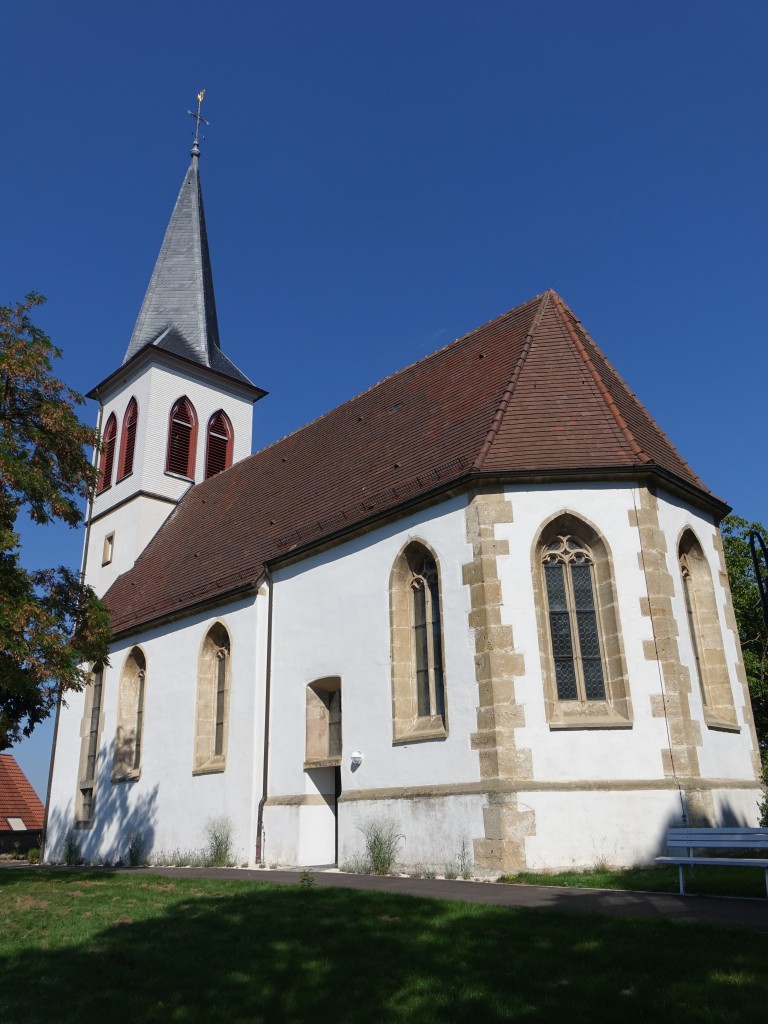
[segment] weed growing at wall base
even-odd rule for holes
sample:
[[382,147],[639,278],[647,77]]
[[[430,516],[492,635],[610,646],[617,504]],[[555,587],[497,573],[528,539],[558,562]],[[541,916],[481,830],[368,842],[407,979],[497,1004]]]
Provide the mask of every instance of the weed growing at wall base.
[[130,866],[135,867],[139,866],[142,862],[142,858],[144,847],[144,833],[140,830],[136,830],[129,836],[128,843],[128,858]]
[[72,829],[66,836],[63,843],[60,856],[61,861],[66,865],[70,866],[80,864],[82,859],[80,850],[79,839],[76,832]]
[[207,842],[205,852],[206,866],[213,867],[225,867],[234,865],[235,861],[233,850],[233,823],[226,815],[208,819],[205,828]]
[[402,834],[397,832],[397,826],[393,818],[371,818],[359,823],[357,827],[364,836],[367,859],[370,865],[370,870],[375,874],[386,874],[390,873],[397,856],[398,851],[405,838]]

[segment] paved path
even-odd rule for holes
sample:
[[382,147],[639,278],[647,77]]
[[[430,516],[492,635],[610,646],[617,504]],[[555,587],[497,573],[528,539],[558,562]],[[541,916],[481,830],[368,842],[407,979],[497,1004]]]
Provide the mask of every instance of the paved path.
[[[515,885],[485,882],[348,874],[319,869],[312,872],[316,884],[323,887],[371,890],[422,897],[434,897],[468,902],[554,911],[600,913],[612,916],[648,917],[695,922],[726,927],[744,927],[768,932],[768,900],[652,893],[526,885]],[[182,868],[151,868],[151,872],[170,877],[198,877],[299,885],[301,870]]]

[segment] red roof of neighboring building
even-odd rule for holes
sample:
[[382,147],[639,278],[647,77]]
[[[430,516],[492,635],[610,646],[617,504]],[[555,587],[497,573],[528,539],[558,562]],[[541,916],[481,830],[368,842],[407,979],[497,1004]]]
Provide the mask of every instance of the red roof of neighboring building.
[[724,513],[727,508],[708,491],[557,294],[550,290],[395,374],[299,430],[190,490],[130,570],[116,581],[105,596],[116,633],[254,584],[266,564],[364,523],[446,487],[501,477],[536,480],[587,474],[595,478],[652,471]]
[[42,803],[13,756],[9,754],[0,754],[0,831],[14,831],[7,818],[20,818],[28,830],[39,830],[43,828],[44,818],[44,808]]

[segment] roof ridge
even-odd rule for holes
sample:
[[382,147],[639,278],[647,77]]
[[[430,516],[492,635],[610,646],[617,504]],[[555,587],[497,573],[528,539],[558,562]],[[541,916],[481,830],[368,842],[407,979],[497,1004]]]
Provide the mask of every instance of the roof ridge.
[[661,427],[656,419],[650,412],[645,404],[628,384],[609,358],[604,354],[589,332],[580,320],[562,299],[560,300],[565,310],[579,324],[579,328],[590,344],[600,351],[606,366],[618,377],[629,396],[643,412],[648,419],[651,425],[666,441],[703,491],[711,493],[699,476],[690,465],[687,459],[683,458],[665,430]]
[[500,400],[488,431],[473,466],[473,471],[480,471],[498,433],[511,400],[521,372],[531,348],[534,336],[537,330],[551,295],[551,289],[542,293],[538,309],[533,318],[511,376],[506,388]]
[[474,329],[454,339],[443,346],[396,370],[375,382],[368,387],[344,400],[337,405],[271,442],[232,466],[242,465],[249,460],[269,450],[338,412],[346,406],[368,394],[380,386],[431,359],[438,356],[453,346],[466,341],[479,332],[495,326],[513,313],[518,313],[523,307],[544,298],[547,293],[540,293]]
[[641,447],[621,413],[613,397],[605,384],[584,343],[571,323],[567,315],[565,305],[559,295],[552,291],[553,303],[564,326],[568,332],[580,356],[593,379],[608,409],[631,450],[643,463],[653,463],[652,459]]

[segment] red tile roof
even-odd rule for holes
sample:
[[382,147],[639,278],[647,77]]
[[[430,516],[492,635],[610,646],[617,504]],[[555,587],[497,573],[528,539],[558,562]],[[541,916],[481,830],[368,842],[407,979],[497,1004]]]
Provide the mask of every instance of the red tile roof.
[[7,818],[21,818],[29,831],[43,829],[44,815],[44,808],[42,803],[13,756],[9,754],[0,754],[0,831],[12,831]]
[[558,295],[549,290],[388,378],[329,413],[211,479],[191,489],[129,572],[120,577],[105,595],[117,633],[255,583],[267,563],[366,522],[448,485],[501,476],[536,479],[586,473],[606,476],[652,470],[711,505],[726,507],[709,493]]

